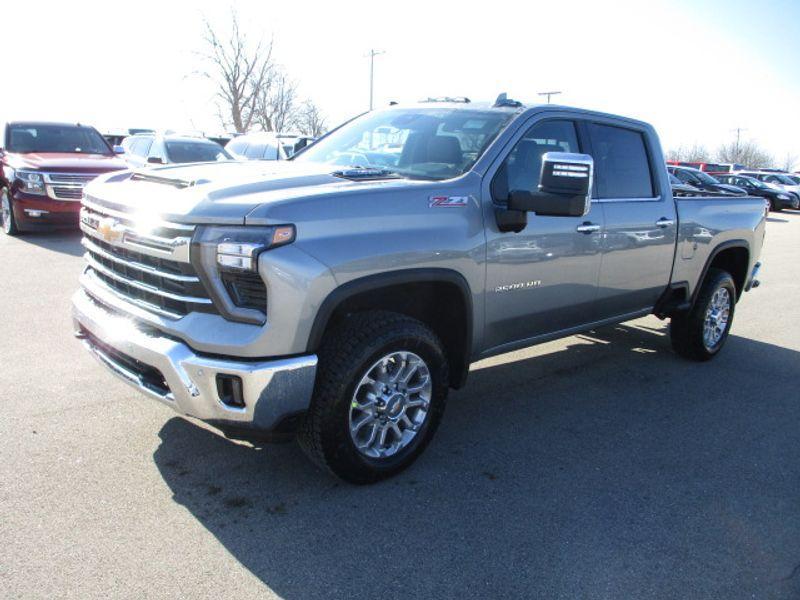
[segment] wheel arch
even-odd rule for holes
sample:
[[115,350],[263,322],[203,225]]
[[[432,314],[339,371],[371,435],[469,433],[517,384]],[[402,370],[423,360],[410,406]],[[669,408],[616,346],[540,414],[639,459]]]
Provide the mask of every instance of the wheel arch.
[[317,352],[328,329],[352,313],[368,310],[389,310],[413,317],[428,325],[442,341],[449,362],[451,387],[458,388],[464,385],[471,360],[473,325],[473,307],[471,290],[464,276],[452,269],[432,268],[420,268],[394,271],[366,276],[348,282],[336,288],[325,298],[316,314],[310,333],[307,348],[307,352]]
[[733,278],[736,286],[736,297],[738,301],[744,291],[750,262],[750,245],[745,239],[737,239],[724,242],[715,247],[706,261],[692,293],[691,302],[692,307],[696,301],[699,291],[711,267],[721,268],[729,272]]

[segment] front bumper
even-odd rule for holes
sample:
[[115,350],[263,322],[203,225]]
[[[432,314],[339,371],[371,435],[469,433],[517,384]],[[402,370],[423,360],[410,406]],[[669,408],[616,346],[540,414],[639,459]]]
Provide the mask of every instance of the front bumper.
[[[305,411],[310,403],[316,373],[317,357],[313,355],[271,360],[234,360],[197,354],[184,343],[161,335],[155,330],[138,328],[133,321],[110,311],[81,290],[73,296],[73,322],[76,335],[90,353],[116,376],[146,395],[165,404],[181,414],[202,420],[238,437],[280,431],[284,423]],[[218,375],[240,377],[244,406],[231,406],[222,401]]]
[[47,196],[27,194],[15,189],[11,196],[14,213],[17,224],[24,230],[49,229],[66,227],[78,229],[79,215],[81,204],[80,200],[56,200]]

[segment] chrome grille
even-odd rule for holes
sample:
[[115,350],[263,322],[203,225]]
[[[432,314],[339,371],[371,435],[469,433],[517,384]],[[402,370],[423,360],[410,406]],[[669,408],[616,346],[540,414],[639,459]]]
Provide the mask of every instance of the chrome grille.
[[99,175],[97,174],[50,173],[43,173],[47,195],[51,198],[62,200],[81,200],[84,186]]
[[123,213],[99,207],[91,202],[85,202],[81,212],[81,228],[85,234],[82,243],[86,250],[85,259],[87,263],[86,273],[91,283],[138,307],[172,319],[178,319],[193,311],[217,313],[214,306],[189,260],[189,246],[194,226],[162,222],[155,223],[145,231],[141,229]]

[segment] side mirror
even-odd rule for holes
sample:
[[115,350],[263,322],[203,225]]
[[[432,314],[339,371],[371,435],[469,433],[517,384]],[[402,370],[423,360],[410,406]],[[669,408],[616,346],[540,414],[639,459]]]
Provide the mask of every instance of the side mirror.
[[120,155],[125,153],[125,149],[120,145],[114,145],[113,148],[114,153]]
[[147,163],[150,164],[162,165],[165,164],[163,158],[156,156],[151,156],[147,158]]
[[542,216],[569,216],[580,217],[585,215],[590,211],[593,174],[593,160],[591,156],[583,154],[556,152],[548,152],[543,155],[538,190],[510,190],[508,204],[508,210],[533,212]]

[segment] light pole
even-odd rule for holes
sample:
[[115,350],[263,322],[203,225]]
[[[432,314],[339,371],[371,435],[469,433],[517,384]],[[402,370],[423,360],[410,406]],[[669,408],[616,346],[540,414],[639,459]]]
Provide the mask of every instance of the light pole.
[[546,96],[547,98],[548,105],[551,101],[551,96],[560,94],[563,92],[559,91],[549,91],[547,92],[541,92],[537,94],[540,96]]
[[371,49],[368,55],[370,59],[370,74],[369,107],[370,112],[373,108],[374,88],[374,57],[385,53],[385,51],[378,51],[374,49]]

